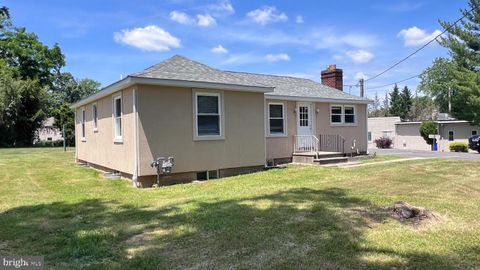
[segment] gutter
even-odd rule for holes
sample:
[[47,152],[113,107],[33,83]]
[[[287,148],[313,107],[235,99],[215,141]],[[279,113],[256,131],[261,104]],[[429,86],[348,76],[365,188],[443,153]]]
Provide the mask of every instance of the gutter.
[[335,103],[352,104],[372,104],[373,102],[372,100],[364,99],[355,100],[351,99],[329,98],[308,97],[296,96],[288,96],[269,94],[265,94],[265,99],[280,100],[300,101],[315,102]]

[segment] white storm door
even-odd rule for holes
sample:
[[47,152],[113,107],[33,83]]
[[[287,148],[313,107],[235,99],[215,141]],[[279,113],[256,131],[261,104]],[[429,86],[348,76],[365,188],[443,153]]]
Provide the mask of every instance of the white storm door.
[[310,103],[299,103],[297,109],[297,135],[312,135],[313,133],[312,120],[312,104]]

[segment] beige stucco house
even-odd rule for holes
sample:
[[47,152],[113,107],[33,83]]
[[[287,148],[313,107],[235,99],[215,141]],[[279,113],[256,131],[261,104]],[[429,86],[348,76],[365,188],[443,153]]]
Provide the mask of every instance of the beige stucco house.
[[174,157],[174,165],[171,175],[162,179],[164,184],[207,178],[216,178],[261,170],[268,164],[291,162],[296,153],[318,159],[318,153],[346,154],[351,152],[365,153],[367,149],[367,105],[370,100],[342,92],[342,71],[333,66],[322,73],[322,84],[307,79],[291,77],[227,71],[216,69],[180,56],[173,56],[165,61],[113,83],[97,93],[72,105],[76,113],[76,160],[104,170],[120,172],[124,176],[132,179],[136,186],[148,186],[152,184],[157,171],[149,165],[158,157]]

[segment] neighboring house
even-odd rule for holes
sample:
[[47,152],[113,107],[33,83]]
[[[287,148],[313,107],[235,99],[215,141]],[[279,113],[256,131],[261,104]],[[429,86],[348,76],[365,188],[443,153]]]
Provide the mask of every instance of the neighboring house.
[[[476,126],[471,126],[467,121],[455,120],[435,120],[434,122],[438,124],[438,129],[440,137],[438,141],[438,151],[449,151],[449,144],[454,141],[458,141],[468,143],[468,138],[479,133],[480,131],[480,127]],[[422,122],[403,122],[399,123],[396,123],[396,129],[395,148],[402,149],[425,150],[431,150],[431,146],[427,144],[419,132],[420,126]]]
[[51,118],[47,118],[42,124],[42,127],[36,130],[36,142],[41,141],[54,141],[63,140],[62,133],[58,128],[54,127],[54,123],[55,121],[53,117],[49,117]]
[[216,69],[180,56],[174,56],[161,63],[129,76],[108,86],[101,91],[72,105],[76,112],[76,160],[107,171],[117,171],[126,177],[131,178],[136,186],[151,186],[157,172],[149,164],[158,157],[174,157],[175,161],[171,176],[163,178],[162,183],[190,181],[195,179],[216,178],[262,170],[267,163],[290,162],[295,154],[327,151],[344,154],[351,152],[365,153],[367,149],[367,109],[368,99],[347,94],[342,91],[342,71],[331,64],[328,70],[322,72],[322,84],[306,79],[292,77],[225,71]]
[[385,137],[391,138],[394,143],[396,134],[395,129],[395,124],[401,121],[400,117],[372,117],[368,119],[368,131],[367,135],[369,148],[372,147],[376,147],[374,141],[379,138]]

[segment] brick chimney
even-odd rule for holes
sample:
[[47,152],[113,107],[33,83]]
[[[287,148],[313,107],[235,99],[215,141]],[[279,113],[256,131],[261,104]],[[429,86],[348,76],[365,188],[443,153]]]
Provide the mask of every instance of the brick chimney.
[[343,70],[341,69],[337,69],[335,64],[330,64],[327,69],[321,72],[321,83],[327,86],[338,89],[338,90],[343,91]]

